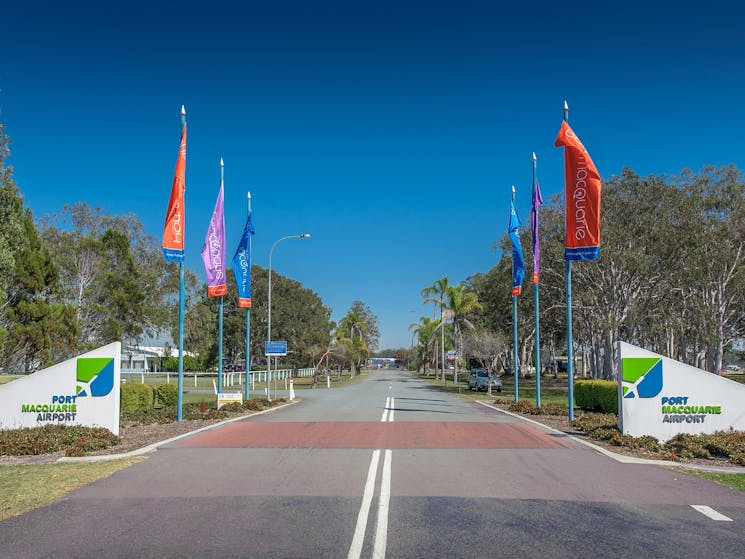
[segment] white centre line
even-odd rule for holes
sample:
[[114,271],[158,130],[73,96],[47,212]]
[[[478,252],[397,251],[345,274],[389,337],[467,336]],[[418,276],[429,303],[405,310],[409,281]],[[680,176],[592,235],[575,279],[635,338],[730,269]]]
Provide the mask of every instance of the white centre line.
[[372,555],[373,559],[384,559],[387,545],[387,535],[388,515],[390,496],[392,451],[388,449],[386,449],[382,474],[376,526],[374,546]]
[[394,421],[394,417],[395,399],[392,397],[390,397],[389,408],[389,415],[388,419],[389,423]]
[[732,519],[722,514],[710,507],[705,505],[689,505],[694,509],[708,517],[714,520],[719,521],[733,521]]
[[[378,559],[384,559],[387,545],[387,536],[388,514],[390,496],[391,474],[392,450],[385,450],[384,460],[376,525],[373,558]],[[359,559],[363,548],[365,535],[372,498],[373,498],[378,466],[381,450],[377,449],[373,453],[369,467],[361,506],[358,516],[352,542],[348,554],[348,559]],[[380,422],[393,422],[393,414],[394,398],[388,396],[385,403],[384,410]]]
[[380,454],[380,450],[374,450],[369,468],[361,506],[359,513],[353,538],[348,555],[348,559],[359,559],[362,550],[367,523],[369,511],[374,491],[378,465]]

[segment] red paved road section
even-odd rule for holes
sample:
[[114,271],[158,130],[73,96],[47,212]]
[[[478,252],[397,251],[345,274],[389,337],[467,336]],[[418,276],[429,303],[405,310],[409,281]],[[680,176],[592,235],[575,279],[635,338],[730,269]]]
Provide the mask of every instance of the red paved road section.
[[402,449],[413,448],[421,449],[478,448],[564,448],[573,446],[562,438],[529,425],[500,423],[401,422],[397,423],[369,422],[314,422],[292,423],[256,423],[242,422],[227,425],[190,438],[174,445],[180,447],[213,447],[314,448],[372,448]]

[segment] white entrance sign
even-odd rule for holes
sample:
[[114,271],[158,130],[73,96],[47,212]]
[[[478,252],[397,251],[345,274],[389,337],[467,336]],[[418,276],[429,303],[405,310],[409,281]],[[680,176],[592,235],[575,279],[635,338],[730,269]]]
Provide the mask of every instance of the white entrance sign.
[[625,434],[635,436],[650,435],[664,442],[679,433],[699,434],[732,429],[745,431],[745,385],[659,355],[623,342],[619,342],[619,408],[620,430]]
[[28,427],[39,427],[50,424],[77,425],[106,428],[117,436],[119,432],[120,394],[120,363],[121,343],[115,342],[11,382],[0,387],[0,429],[14,429]]

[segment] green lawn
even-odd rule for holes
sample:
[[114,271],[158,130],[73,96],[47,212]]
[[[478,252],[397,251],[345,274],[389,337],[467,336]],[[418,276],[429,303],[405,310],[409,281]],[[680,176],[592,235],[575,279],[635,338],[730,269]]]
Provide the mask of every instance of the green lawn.
[[140,457],[126,459],[85,463],[56,463],[0,466],[0,521],[55,502],[71,491],[97,480],[107,477],[115,472],[145,459]]
[[695,470],[675,468],[678,471],[688,474],[711,480],[722,485],[728,486],[745,492],[745,474],[741,473],[727,473],[707,472]]
[[0,385],[10,382],[18,378],[20,378],[20,375],[9,375],[4,374],[0,375]]
[[[418,373],[411,373],[447,392],[458,393],[465,397],[475,399],[483,399],[487,396],[485,392],[469,391],[467,387],[467,371],[459,372],[459,380],[458,385],[454,385],[452,371],[447,373],[447,380],[444,384],[441,380],[434,380],[434,374],[429,375]],[[568,392],[567,379],[565,375],[555,379],[551,376],[541,376],[541,404],[552,403],[567,404]],[[518,400],[526,400],[535,403],[536,389],[535,379],[518,379]],[[514,380],[512,375],[503,375],[499,377],[503,385],[501,394],[494,391],[491,396],[514,399]]]

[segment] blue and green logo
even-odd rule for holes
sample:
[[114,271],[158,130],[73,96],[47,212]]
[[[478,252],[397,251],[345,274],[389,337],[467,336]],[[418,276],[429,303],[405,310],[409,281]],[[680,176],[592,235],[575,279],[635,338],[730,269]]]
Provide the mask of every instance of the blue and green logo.
[[658,395],[662,390],[663,383],[662,366],[662,358],[656,357],[626,357],[622,359],[622,371],[623,393],[623,398],[652,398]]
[[76,377],[77,383],[76,392],[77,396],[82,397],[88,396],[95,397],[100,397],[108,395],[113,388],[114,382],[114,359],[106,357],[93,357],[89,358],[77,358],[77,364]]

